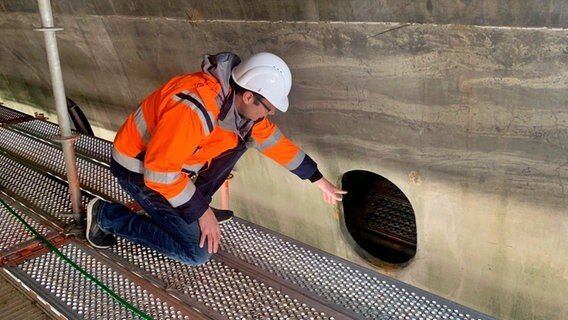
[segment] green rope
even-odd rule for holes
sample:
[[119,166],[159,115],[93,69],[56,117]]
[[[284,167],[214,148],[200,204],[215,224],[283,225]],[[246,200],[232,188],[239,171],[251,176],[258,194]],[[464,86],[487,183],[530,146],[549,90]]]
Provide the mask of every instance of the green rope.
[[0,197],[0,202],[9,210],[11,214],[15,216],[27,229],[33,233],[36,238],[42,242],[52,251],[80,273],[86,278],[94,283],[115,300],[135,314],[144,319],[152,320],[151,317],[135,307],[121,297],[96,278],[87,272],[60,251],[53,244],[30,225],[3,200]]

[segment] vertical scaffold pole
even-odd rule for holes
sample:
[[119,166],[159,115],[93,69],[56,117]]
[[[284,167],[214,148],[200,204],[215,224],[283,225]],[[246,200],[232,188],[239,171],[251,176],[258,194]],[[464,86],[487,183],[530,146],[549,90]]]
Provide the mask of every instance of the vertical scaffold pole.
[[76,158],[73,146],[77,136],[72,135],[70,121],[66,104],[66,98],[55,32],[63,30],[63,28],[54,28],[53,18],[50,0],[38,0],[39,9],[42,23],[42,27],[34,30],[44,32],[45,43],[52,84],[52,88],[55,100],[60,132],[59,139],[62,145],[71,200],[71,207],[73,216],[77,221],[81,221],[81,199],[80,186],[76,163]]

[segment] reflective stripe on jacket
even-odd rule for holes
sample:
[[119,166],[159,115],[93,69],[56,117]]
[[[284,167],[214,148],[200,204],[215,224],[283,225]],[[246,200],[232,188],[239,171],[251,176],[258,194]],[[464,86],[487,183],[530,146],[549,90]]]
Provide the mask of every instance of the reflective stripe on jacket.
[[317,170],[317,166],[313,160],[291,141],[283,135],[281,131],[272,123],[266,117],[254,124],[252,129],[252,133],[247,145],[256,149],[279,164],[292,172],[302,179],[309,179]]

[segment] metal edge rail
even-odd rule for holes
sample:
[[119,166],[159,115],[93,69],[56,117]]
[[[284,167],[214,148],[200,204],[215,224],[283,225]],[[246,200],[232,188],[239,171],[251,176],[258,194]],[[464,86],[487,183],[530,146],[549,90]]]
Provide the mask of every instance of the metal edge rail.
[[60,319],[62,320],[69,319],[69,315],[74,315],[71,310],[65,310],[62,312],[54,308],[49,299],[44,299],[45,291],[34,291],[35,286],[32,284],[31,288],[28,284],[29,277],[20,277],[20,273],[21,271],[13,267],[7,268],[0,268],[0,276],[25,296],[32,300],[37,302],[36,305],[48,316],[54,319]]
[[18,123],[29,121],[34,119],[35,118],[31,116],[17,110],[8,107],[3,104],[5,103],[0,102],[0,108],[4,109],[11,113],[17,114],[20,116],[8,120],[4,120],[0,119],[0,126],[7,126]]
[[10,266],[12,267],[5,268],[12,276],[20,281],[40,298],[53,308],[59,312],[68,319],[81,319],[82,317],[77,313],[71,309],[59,299],[53,295],[44,287],[38,283],[25,272],[21,270],[16,266]]

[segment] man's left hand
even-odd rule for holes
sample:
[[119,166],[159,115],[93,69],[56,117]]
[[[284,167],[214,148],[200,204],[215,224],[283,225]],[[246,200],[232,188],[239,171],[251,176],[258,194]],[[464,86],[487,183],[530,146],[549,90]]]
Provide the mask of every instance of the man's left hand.
[[342,195],[347,193],[347,191],[342,190],[336,187],[332,184],[324,177],[314,183],[321,189],[324,201],[329,204],[335,204],[339,201],[342,201]]

